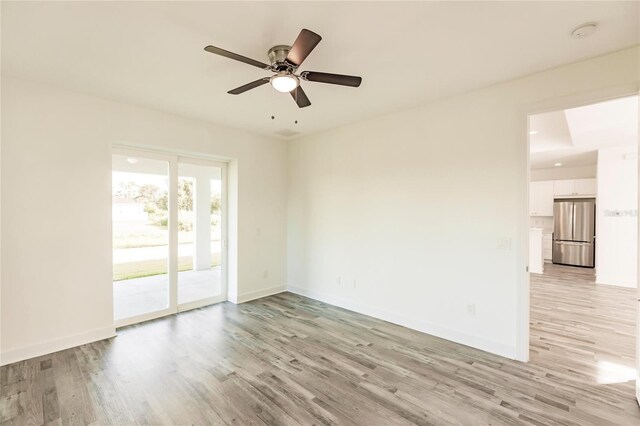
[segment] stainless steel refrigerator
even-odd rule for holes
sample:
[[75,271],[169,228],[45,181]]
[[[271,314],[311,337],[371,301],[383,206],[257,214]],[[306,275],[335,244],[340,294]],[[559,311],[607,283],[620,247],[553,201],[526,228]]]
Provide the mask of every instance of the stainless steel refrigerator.
[[552,260],[554,264],[570,265],[593,268],[595,264],[595,199],[556,199],[554,203],[554,226]]

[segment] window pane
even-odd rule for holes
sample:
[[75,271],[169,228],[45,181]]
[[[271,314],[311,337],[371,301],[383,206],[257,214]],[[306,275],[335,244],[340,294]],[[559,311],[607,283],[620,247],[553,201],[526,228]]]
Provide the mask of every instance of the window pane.
[[217,167],[179,163],[179,188],[178,192],[179,218],[179,243],[178,303],[181,304],[216,297],[222,295],[221,278],[222,220],[221,209],[221,169]]
[[117,320],[166,309],[169,305],[168,252],[168,163],[164,161],[118,155],[114,155],[112,165],[112,208],[113,252],[114,315]]

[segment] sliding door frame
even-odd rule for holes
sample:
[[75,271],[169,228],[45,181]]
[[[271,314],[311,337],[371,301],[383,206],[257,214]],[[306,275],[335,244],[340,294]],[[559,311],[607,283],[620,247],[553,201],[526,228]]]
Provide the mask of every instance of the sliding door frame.
[[[228,210],[227,206],[228,194],[228,180],[227,176],[228,168],[228,164],[223,162],[208,160],[185,156],[179,156],[177,160],[177,164],[183,163],[208,167],[216,167],[221,169],[221,220],[222,224],[221,233],[221,295],[210,297],[181,304],[177,304],[177,312],[181,312],[221,302],[226,301],[228,296],[227,271],[227,261],[228,245],[227,241],[228,219]],[[178,276],[176,271],[176,292],[178,287]],[[177,240],[177,220],[176,222],[176,242]],[[177,180],[178,176],[176,176],[176,191],[177,189]]]
[[[228,294],[228,175],[228,163],[191,156],[185,156],[135,148],[113,146],[111,155],[118,155],[164,161],[168,164],[169,189],[168,199],[169,203],[168,208],[169,215],[168,228],[169,238],[168,263],[169,299],[168,307],[164,309],[117,320],[113,319],[116,328],[151,320],[189,310],[221,302],[227,300]],[[194,301],[178,305],[178,179],[179,175],[178,166],[179,162],[206,166],[217,167],[221,169],[221,219],[222,223],[221,236],[221,295]]]

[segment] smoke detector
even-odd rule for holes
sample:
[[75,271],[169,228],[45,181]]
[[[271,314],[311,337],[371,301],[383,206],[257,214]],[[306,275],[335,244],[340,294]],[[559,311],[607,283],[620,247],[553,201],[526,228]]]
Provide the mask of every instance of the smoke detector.
[[597,28],[597,24],[594,22],[590,22],[581,25],[575,29],[571,32],[572,37],[578,39],[585,38],[591,35],[595,32]]

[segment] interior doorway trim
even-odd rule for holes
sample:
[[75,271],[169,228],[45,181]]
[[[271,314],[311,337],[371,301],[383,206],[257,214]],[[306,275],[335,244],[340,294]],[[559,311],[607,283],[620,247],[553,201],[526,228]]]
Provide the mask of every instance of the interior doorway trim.
[[[578,107],[624,97],[640,95],[640,82],[635,82],[563,97],[555,98],[528,104],[521,107],[519,114],[521,118],[520,124],[521,132],[526,141],[522,165],[527,172],[526,177],[522,183],[522,191],[520,216],[519,237],[521,244],[519,248],[518,264],[519,276],[518,282],[517,301],[518,321],[516,325],[516,359],[525,362],[529,361],[529,343],[530,327],[529,323],[530,311],[530,284],[528,268],[529,258],[529,230],[530,226],[529,205],[530,159],[529,116],[536,114]],[[640,252],[640,238],[639,240],[639,254]],[[640,335],[636,338],[640,339]]]

